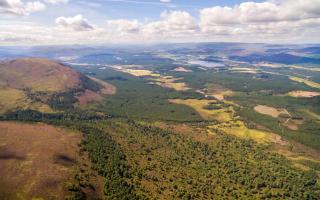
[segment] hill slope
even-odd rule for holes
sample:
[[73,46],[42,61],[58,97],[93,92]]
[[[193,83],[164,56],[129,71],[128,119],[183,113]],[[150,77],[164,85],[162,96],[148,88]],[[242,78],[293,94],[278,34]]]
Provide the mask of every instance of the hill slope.
[[68,89],[74,88],[79,86],[80,82],[80,74],[65,66],[59,63],[50,60],[37,58],[24,58],[22,59],[18,59],[6,62],[0,63],[0,85],[5,85],[14,88],[18,89],[22,89],[29,88],[34,91],[49,92],[55,92],[64,91]]
[[82,105],[94,101],[98,101],[102,99],[102,95],[115,94],[115,87],[105,82],[95,80],[80,73],[76,72],[70,68],[60,63],[51,60],[39,58],[22,58],[22,59],[0,62],[0,114],[11,110],[20,109],[32,109],[44,112],[53,112],[62,108],[71,108],[79,102]]

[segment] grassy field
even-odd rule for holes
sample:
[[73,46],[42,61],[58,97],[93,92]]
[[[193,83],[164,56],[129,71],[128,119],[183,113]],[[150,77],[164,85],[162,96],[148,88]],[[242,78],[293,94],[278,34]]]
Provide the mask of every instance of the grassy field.
[[152,71],[148,70],[136,69],[124,68],[124,69],[122,68],[119,70],[130,74],[134,76],[140,77],[149,76],[154,77],[158,77],[162,75],[154,73]]
[[[233,113],[233,107],[229,105],[222,102],[218,102],[214,100],[208,100],[202,99],[204,100],[194,99],[170,99],[170,102],[177,104],[185,105],[189,106],[197,111],[201,116],[204,120],[214,120],[223,123],[223,122],[227,122],[232,120],[230,112],[231,113]],[[209,108],[212,107],[212,109]]]
[[234,109],[237,105],[229,104],[224,102],[213,100],[205,100],[189,99],[185,100],[177,99],[169,100],[173,103],[187,105],[195,109],[202,117],[205,120],[211,121],[211,124],[209,121],[207,128],[207,132],[212,134],[221,133],[232,135],[236,136],[243,139],[250,139],[255,141],[258,143],[277,143],[281,142],[281,137],[271,132],[265,131],[249,128],[243,123],[236,114]]
[[39,102],[32,102],[26,95],[23,91],[17,89],[6,87],[4,87],[0,86],[0,114],[3,114],[9,111],[12,111],[18,109],[24,109],[28,108],[40,111],[40,112],[44,112],[49,113],[54,111],[47,105],[43,103]]
[[26,97],[25,97],[24,93],[19,90],[13,89],[6,87],[0,87],[0,113],[2,113],[2,114],[7,111],[18,107],[17,102],[22,102],[24,101]]
[[151,83],[150,81],[151,84],[155,84],[165,88],[169,88],[173,89],[177,91],[186,91],[190,89],[184,82],[180,82],[183,80],[176,78],[175,78],[171,76],[161,76],[159,77],[150,79]]
[[164,76],[160,74],[156,73],[152,72],[154,71],[143,69],[132,69],[127,67],[123,67],[119,66],[120,67],[116,67],[116,69],[123,72],[128,73],[134,76],[141,77],[146,77],[146,79],[150,81],[149,84],[153,84],[158,85],[162,87],[169,88],[173,89],[177,91],[185,91],[191,89],[187,87],[187,85],[183,82],[177,82],[181,80],[179,77],[178,79],[171,76]]
[[302,91],[293,91],[286,94],[289,96],[299,98],[311,98],[315,97],[320,96],[320,93],[318,92]]
[[303,83],[311,87],[315,88],[320,89],[320,83],[317,83],[306,79],[295,77],[290,77],[291,80],[301,83]]

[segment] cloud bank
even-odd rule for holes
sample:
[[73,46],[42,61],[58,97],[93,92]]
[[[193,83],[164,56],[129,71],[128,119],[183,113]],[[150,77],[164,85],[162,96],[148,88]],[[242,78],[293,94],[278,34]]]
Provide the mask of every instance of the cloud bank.
[[[81,14],[69,17],[62,16],[55,19],[56,26],[52,27],[31,25],[29,34],[21,31],[17,26],[9,25],[0,29],[0,41],[36,40],[40,43],[50,38],[52,43],[82,43],[95,42],[99,43],[116,42],[185,42],[210,41],[251,42],[282,42],[286,43],[293,42],[320,42],[320,0],[271,0],[259,3],[255,2],[246,2],[230,7],[215,6],[201,9],[195,16],[182,10],[165,11],[159,14],[159,20],[147,20],[141,21],[137,20],[121,19],[108,20],[102,24],[94,25]],[[19,0],[0,0],[0,13],[11,12],[20,15],[25,15],[45,9],[40,2],[36,2],[23,3]],[[51,4],[55,4],[68,3],[68,0],[45,0]],[[34,39],[34,35],[43,35]],[[33,34],[36,32],[41,32],[44,34]],[[160,2],[170,2],[161,0]]]
[[37,12],[42,11],[46,9],[46,5],[39,1],[27,2],[25,3],[19,0],[0,0],[0,14],[4,14],[23,15],[28,15],[34,12]]

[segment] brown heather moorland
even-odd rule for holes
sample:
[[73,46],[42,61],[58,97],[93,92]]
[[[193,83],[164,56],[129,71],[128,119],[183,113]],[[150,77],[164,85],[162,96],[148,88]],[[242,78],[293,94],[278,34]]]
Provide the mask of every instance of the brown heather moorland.
[[78,145],[81,139],[81,135],[44,124],[26,124],[10,122],[0,122],[0,172],[1,176],[0,187],[0,199],[30,199],[34,198],[51,199],[62,199],[67,193],[67,185],[72,182],[77,169],[78,161],[79,163]]

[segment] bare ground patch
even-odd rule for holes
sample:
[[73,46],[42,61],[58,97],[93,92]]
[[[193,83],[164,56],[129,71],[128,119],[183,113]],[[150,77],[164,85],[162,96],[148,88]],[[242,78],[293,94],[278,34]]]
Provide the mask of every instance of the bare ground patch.
[[192,70],[187,69],[183,67],[178,67],[176,68],[172,71],[179,72],[192,72]]
[[85,90],[85,92],[79,96],[77,98],[78,102],[80,106],[84,105],[88,105],[86,104],[93,102],[98,102],[102,100],[103,98],[102,96],[97,93],[94,92],[90,90]]
[[304,91],[293,91],[286,94],[289,96],[299,98],[311,98],[315,97],[320,96],[320,92]]
[[116,94],[116,87],[104,81],[90,76],[89,78],[94,81],[98,83],[103,87],[99,92],[100,93],[104,95],[112,95]]
[[304,123],[304,119],[300,118],[302,119],[293,118],[291,114],[285,109],[281,109],[263,105],[257,105],[259,106],[255,106],[254,109],[255,111],[261,114],[270,116],[274,118],[278,118],[279,122],[285,127],[291,130],[293,130],[295,131],[299,129],[299,125],[301,125]]
[[310,80],[297,77],[289,77],[291,80],[296,82],[303,83],[306,85],[310,86],[311,87],[320,89],[320,83],[315,82]]
[[258,105],[254,107],[254,110],[259,113],[262,114],[270,116],[274,118],[276,118],[280,116],[282,114],[286,114],[288,113],[284,110],[286,109],[279,109],[272,107],[264,105]]
[[86,90],[81,94],[78,97],[77,95],[78,105],[83,106],[93,102],[100,102],[103,100],[103,96],[106,95],[114,95],[116,92],[116,87],[106,82],[99,79],[93,77],[89,77],[89,78],[102,86],[102,87],[99,92],[95,92],[91,90]]
[[299,125],[301,125],[305,122],[304,121],[303,119],[300,120],[296,119],[292,119],[290,118],[288,119],[284,122],[281,124],[291,130],[299,130]]

